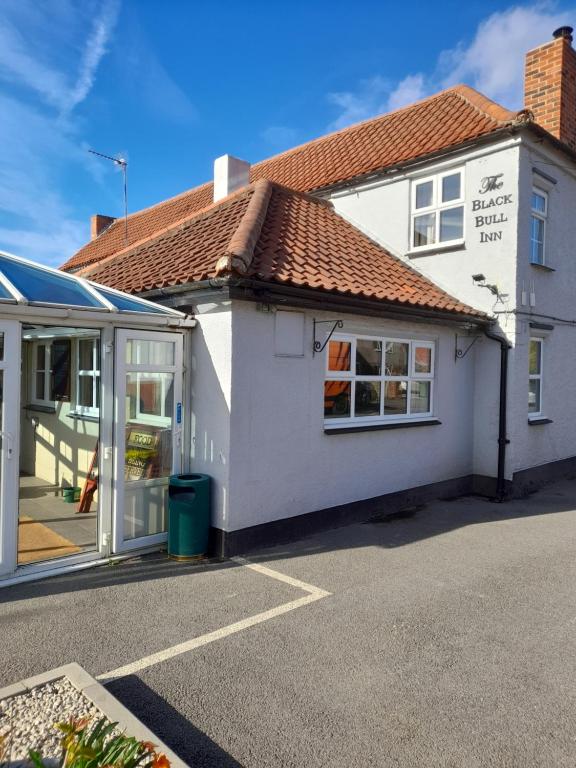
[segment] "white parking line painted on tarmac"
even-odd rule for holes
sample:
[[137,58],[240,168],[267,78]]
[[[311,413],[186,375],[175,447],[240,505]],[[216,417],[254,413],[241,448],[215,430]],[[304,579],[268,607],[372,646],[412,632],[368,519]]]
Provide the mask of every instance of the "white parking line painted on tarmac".
[[105,684],[119,678],[134,674],[155,665],[214,642],[324,598],[330,596],[330,592],[283,574],[273,569],[249,561],[243,558],[233,558],[234,562],[242,566],[273,579],[283,582],[307,592],[305,596],[241,620],[214,631],[188,640],[147,656],[111,671],[98,675],[97,679]]

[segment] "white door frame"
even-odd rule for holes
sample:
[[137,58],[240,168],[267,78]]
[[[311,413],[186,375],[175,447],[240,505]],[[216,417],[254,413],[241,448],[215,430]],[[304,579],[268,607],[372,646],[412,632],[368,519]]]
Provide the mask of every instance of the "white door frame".
[[[164,543],[167,539],[167,532],[143,536],[127,540],[124,539],[125,460],[126,394],[126,374],[134,372],[157,372],[174,374],[172,429],[173,449],[171,474],[182,472],[182,430],[183,426],[182,405],[183,361],[183,334],[177,333],[121,329],[116,329],[115,357],[114,416],[114,478],[112,536],[114,553],[120,553]],[[175,354],[174,365],[143,365],[126,363],[126,347],[128,340],[166,341],[175,343]],[[168,478],[162,481],[144,480],[135,482],[162,484],[168,485]]]
[[2,429],[0,435],[0,577],[16,572],[17,562],[18,511],[19,487],[19,456],[21,365],[21,324],[17,321],[2,320],[0,324],[0,333],[4,333],[4,351],[3,358],[0,362],[0,369],[3,373],[2,414]]

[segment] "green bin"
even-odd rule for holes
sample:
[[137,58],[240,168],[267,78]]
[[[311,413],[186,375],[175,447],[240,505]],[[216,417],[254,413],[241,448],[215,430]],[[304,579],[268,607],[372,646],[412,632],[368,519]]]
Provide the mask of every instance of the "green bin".
[[207,552],[210,523],[210,476],[203,474],[194,473],[174,475],[170,477],[169,486],[168,552],[170,559],[185,560],[198,557]]

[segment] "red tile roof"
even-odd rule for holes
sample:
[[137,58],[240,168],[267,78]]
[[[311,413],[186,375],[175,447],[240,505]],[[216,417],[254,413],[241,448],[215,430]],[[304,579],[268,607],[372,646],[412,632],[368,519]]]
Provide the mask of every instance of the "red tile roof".
[[330,203],[307,194],[294,191],[265,180],[260,180],[202,211],[192,215],[159,233],[96,264],[84,268],[78,273],[97,282],[133,293],[220,277],[246,278],[379,300],[397,306],[407,305],[461,315],[481,317],[482,313],[453,298],[415,270],[377,244],[336,213]]
[[[253,165],[251,169],[251,181],[265,178],[299,191],[313,191],[351,179],[368,175],[492,133],[515,120],[517,115],[496,104],[467,86],[459,85],[397,111],[374,118],[325,136]],[[212,183],[208,183],[153,206],[130,215],[128,222],[128,246],[139,242],[182,219],[211,205],[212,201]],[[76,269],[114,254],[126,246],[124,221],[118,220],[66,262],[62,269]]]

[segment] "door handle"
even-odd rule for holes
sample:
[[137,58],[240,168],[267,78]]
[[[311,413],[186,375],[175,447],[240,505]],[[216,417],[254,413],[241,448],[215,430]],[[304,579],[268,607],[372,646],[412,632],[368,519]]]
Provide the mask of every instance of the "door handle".
[[[6,457],[11,459],[13,454],[13,435],[8,432],[0,431],[0,437],[2,440],[2,448],[4,448],[6,452]],[[6,441],[6,445],[4,445],[4,441]]]

